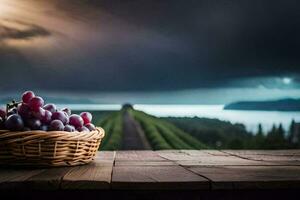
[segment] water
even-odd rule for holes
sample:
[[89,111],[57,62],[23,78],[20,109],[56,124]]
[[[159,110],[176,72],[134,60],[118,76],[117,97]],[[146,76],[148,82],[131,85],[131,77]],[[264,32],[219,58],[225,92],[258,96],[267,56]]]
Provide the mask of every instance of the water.
[[[176,117],[196,117],[217,118],[221,120],[229,121],[232,123],[243,123],[249,131],[256,132],[258,124],[261,123],[265,131],[270,130],[273,124],[278,125],[280,122],[287,131],[292,119],[300,122],[300,112],[292,112],[270,111],[249,111],[227,110],[223,110],[223,105],[165,105],[135,104],[134,108],[159,117],[167,117],[171,116]],[[68,107],[74,110],[119,110],[122,106],[118,104],[66,104],[64,105],[59,105],[59,107]]]
[[196,116],[198,117],[215,118],[232,122],[233,123],[243,123],[249,131],[256,132],[258,124],[261,123],[264,130],[270,130],[274,124],[279,125],[280,122],[287,131],[292,120],[300,121],[300,112],[292,112],[270,111],[253,111],[231,110],[223,110],[224,105],[136,105],[135,108],[156,116],[167,117],[167,116],[184,117],[192,117]]

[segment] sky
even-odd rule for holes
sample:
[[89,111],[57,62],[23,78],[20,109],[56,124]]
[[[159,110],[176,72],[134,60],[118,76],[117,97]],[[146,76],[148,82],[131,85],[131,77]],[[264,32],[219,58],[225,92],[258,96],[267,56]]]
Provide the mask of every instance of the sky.
[[[31,89],[40,91],[97,92],[130,92],[141,93],[162,92],[166,94],[170,92],[189,93],[189,99],[193,99],[193,90],[201,93],[203,102],[220,102],[211,98],[222,98],[222,91],[226,91],[225,102],[237,99],[248,99],[251,95],[260,99],[287,97],[300,97],[300,3],[296,0],[277,1],[245,0],[109,0],[0,0],[0,70],[1,80],[0,89],[1,93]],[[243,95],[244,87],[249,95]]]

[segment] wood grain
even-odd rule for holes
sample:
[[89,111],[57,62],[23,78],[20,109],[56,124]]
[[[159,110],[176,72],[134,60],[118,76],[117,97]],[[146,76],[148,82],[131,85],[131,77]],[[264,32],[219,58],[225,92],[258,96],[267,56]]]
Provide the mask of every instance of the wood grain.
[[115,157],[115,152],[101,152],[91,164],[87,165],[80,166],[72,168],[62,179],[61,188],[64,189],[109,189],[110,187],[112,171]]
[[190,167],[189,169],[196,173],[206,177],[212,181],[212,189],[261,189],[296,188],[300,188],[300,167],[296,166],[226,166],[202,167],[196,166],[198,167]]
[[209,189],[209,184],[208,180],[189,171],[179,166],[124,166],[116,166],[113,171],[112,184],[113,189],[168,189]]
[[265,189],[300,189],[300,167],[299,163],[300,151],[296,150],[264,151],[214,150],[166,150],[162,151],[103,151],[99,152],[91,164],[73,167],[48,168],[38,169],[17,167],[19,168],[12,168],[3,166],[0,170],[0,189],[5,190],[13,189],[16,190],[26,190],[30,189],[39,190],[120,190],[128,189],[137,190],[206,190],[215,190],[222,189],[231,190],[252,189],[256,190]]

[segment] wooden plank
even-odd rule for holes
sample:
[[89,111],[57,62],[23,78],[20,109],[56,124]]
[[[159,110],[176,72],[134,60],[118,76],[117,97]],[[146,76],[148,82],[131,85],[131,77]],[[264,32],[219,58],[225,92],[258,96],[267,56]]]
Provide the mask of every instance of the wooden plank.
[[22,188],[25,184],[24,182],[31,177],[44,171],[43,169],[23,169],[19,167],[20,168],[5,167],[1,167],[0,170],[0,189],[13,189]]
[[170,161],[142,161],[144,160],[140,161],[128,161],[122,160],[124,161],[117,161],[115,162],[115,166],[167,166],[178,165],[177,163]]
[[62,190],[63,189],[110,189],[112,170],[114,164],[115,154],[116,153],[104,152],[99,153],[94,162],[87,165],[79,166],[73,168],[63,177],[61,185]]
[[217,152],[219,151],[201,151],[185,150],[183,151],[159,151],[158,154],[163,157],[167,159],[175,162],[183,166],[205,166],[226,165],[272,165],[272,163],[265,162],[259,161],[255,161],[247,159],[244,159],[236,156],[232,156],[228,154],[222,153]]
[[133,160],[138,161],[142,160],[147,161],[164,161],[165,159],[161,157],[155,151],[151,151],[145,150],[147,151],[117,151],[116,154],[116,161],[120,161],[124,160],[129,161],[127,160],[135,161]]
[[194,166],[189,168],[190,170],[205,177],[206,177],[212,181],[212,189],[300,189],[300,166],[220,166],[208,167],[198,166]]
[[300,149],[294,149],[292,150],[222,150],[222,152],[227,153],[242,155],[266,155],[283,156],[300,156]]
[[114,160],[116,155],[116,152],[114,151],[98,151],[96,155],[95,159],[100,160]]
[[278,150],[258,151],[249,151],[251,150],[246,151],[242,151],[226,150],[228,151],[223,151],[231,155],[234,155],[238,157],[248,159],[250,160],[263,161],[270,163],[273,165],[290,165],[294,166],[296,165],[300,165],[300,156],[299,151],[295,150],[290,151],[288,150]]
[[25,181],[26,185],[26,189],[30,189],[47,190],[58,190],[60,187],[61,181],[65,174],[73,168],[71,167],[58,167],[54,168],[50,168],[46,169],[42,172],[31,177]]
[[144,190],[161,189],[209,189],[209,184],[208,180],[189,171],[179,166],[116,166],[113,168],[112,187],[114,189],[133,189],[137,190],[140,189]]

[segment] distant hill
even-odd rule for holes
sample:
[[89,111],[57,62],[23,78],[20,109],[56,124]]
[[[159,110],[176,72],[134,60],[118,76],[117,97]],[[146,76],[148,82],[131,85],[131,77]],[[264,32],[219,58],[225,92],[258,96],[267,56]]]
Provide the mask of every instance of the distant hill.
[[253,110],[272,111],[300,111],[300,99],[280,99],[282,100],[266,101],[244,101],[236,102],[229,104],[224,107],[225,110]]

